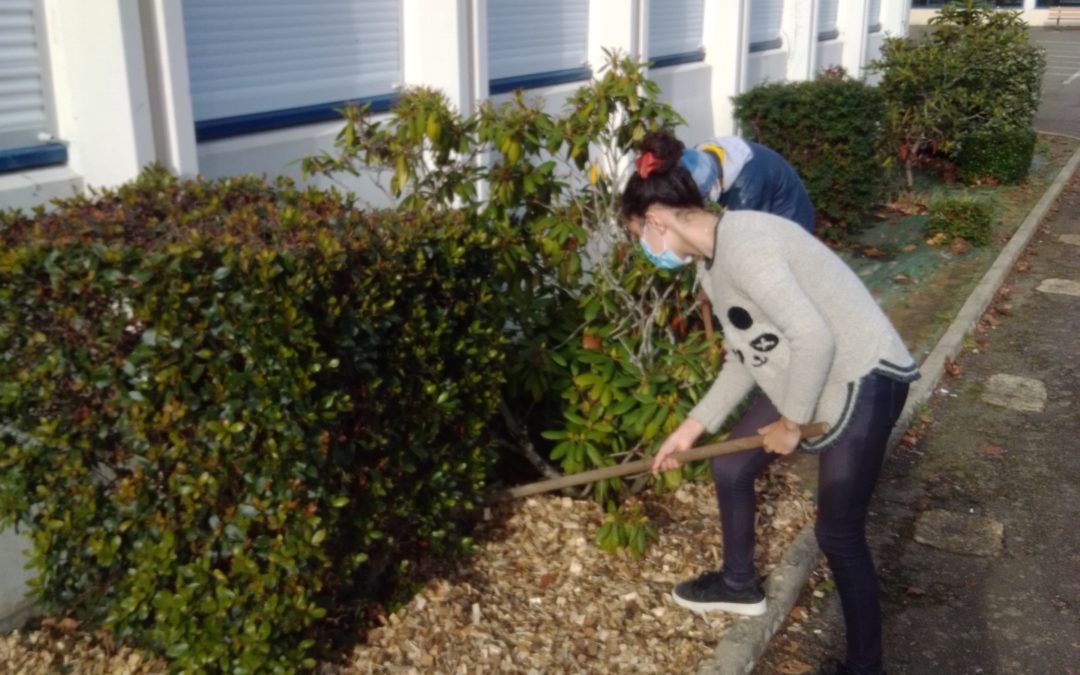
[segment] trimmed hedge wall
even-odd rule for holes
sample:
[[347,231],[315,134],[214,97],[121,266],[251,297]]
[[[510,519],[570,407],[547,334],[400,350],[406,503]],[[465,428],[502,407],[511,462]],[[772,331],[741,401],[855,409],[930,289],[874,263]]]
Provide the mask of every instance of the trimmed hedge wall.
[[65,201],[50,215],[2,214],[0,223],[0,525],[20,524],[31,532],[38,593],[46,605],[113,630],[117,637],[168,654],[173,669],[200,672],[289,672],[311,663],[321,618],[359,597],[371,598],[399,571],[394,560],[466,546],[452,519],[477,501],[492,456],[487,428],[502,384],[504,309],[492,287],[504,242],[463,215],[435,223],[388,213],[361,213],[336,192],[300,191],[284,181],[271,186],[254,179],[182,183],[155,168],[116,192]]
[[778,152],[796,168],[805,185],[818,215],[818,233],[839,240],[861,225],[861,218],[878,204],[884,196],[885,182],[880,152],[881,124],[884,114],[883,104],[877,89],[847,77],[842,71],[827,71],[814,81],[768,84],[751,89],[735,98],[735,116],[745,136]]
[[1027,176],[1034,157],[1037,135],[1032,129],[1009,129],[1005,130],[974,132],[962,138],[957,155],[957,178],[968,184],[991,182],[999,184],[1015,184],[1024,180]]

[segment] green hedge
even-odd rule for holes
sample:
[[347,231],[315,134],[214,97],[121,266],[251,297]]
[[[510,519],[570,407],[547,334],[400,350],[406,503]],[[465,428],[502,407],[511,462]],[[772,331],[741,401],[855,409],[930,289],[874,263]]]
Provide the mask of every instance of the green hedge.
[[957,155],[957,178],[968,184],[991,182],[1002,184],[1017,184],[1027,177],[1034,156],[1037,137],[1032,129],[1009,129],[997,131],[984,131],[972,133],[962,138]]
[[931,204],[929,217],[926,228],[929,235],[945,234],[950,240],[959,237],[976,246],[988,245],[992,239],[992,208],[988,203],[965,196],[939,198]]
[[819,218],[819,232],[827,237],[841,238],[849,231],[859,227],[862,217],[881,201],[885,185],[879,152],[883,111],[881,99],[876,89],[848,77],[841,71],[830,71],[809,82],[782,83],[761,85],[735,98],[735,116],[745,136],[777,151],[795,167],[803,180]]
[[495,406],[503,372],[503,309],[491,286],[503,243],[462,215],[428,223],[421,217],[356,211],[340,195],[245,179],[216,182],[178,182],[160,170],[149,170],[134,184],[89,198],[73,198],[48,215],[3,214],[0,227],[0,525],[19,523],[30,531],[38,595],[46,605],[112,630],[117,637],[167,654],[174,669],[198,672],[290,672],[310,662],[323,617],[372,596],[399,571],[396,560],[467,546],[452,518],[476,502],[491,460],[487,423]]

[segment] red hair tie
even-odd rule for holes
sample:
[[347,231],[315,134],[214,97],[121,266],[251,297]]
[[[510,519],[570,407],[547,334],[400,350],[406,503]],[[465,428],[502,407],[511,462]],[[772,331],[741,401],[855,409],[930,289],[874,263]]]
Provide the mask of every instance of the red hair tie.
[[639,175],[642,179],[646,179],[661,163],[660,159],[650,152],[645,152],[634,161]]

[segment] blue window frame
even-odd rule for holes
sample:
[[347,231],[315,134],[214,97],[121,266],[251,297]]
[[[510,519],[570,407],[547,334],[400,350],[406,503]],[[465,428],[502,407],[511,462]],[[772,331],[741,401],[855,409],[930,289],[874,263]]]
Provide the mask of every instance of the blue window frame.
[[521,89],[535,88],[590,79],[593,73],[587,61],[589,12],[589,0],[489,0],[487,4],[487,25],[489,94],[495,95]]
[[395,91],[402,81],[402,0],[258,0],[182,0],[196,138],[204,141],[335,119],[347,102],[369,104],[374,112],[388,110],[396,97]]
[[0,6],[0,81],[3,85],[3,93],[0,99],[0,173],[66,163],[67,159],[67,148],[53,139],[48,80],[48,68],[45,50],[44,28],[39,0],[5,0]]
[[783,0],[755,0],[746,4],[750,13],[749,46],[749,52],[759,52],[778,48],[782,46],[782,41],[780,34],[784,4]]
[[0,173],[27,169],[66,164],[68,159],[67,150],[64,145],[57,143],[49,143],[33,146],[0,150]]
[[819,41],[835,40],[839,36],[838,23],[839,0],[822,0],[819,5],[818,25],[817,26],[818,33],[817,37]]
[[870,0],[868,12],[867,24],[867,31],[870,33],[876,33],[881,31],[882,27],[880,18],[881,8],[881,0]]
[[648,4],[647,27],[647,40],[648,58],[653,68],[657,68],[702,61],[706,55],[703,44],[704,0],[650,0]]

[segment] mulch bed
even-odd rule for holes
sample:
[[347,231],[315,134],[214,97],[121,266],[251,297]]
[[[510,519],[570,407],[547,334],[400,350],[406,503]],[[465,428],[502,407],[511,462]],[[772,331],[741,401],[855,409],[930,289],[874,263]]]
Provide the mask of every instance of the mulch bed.
[[[724,614],[699,616],[677,607],[669,598],[672,583],[718,567],[722,556],[717,508],[711,483],[685,483],[672,494],[639,498],[659,536],[641,557],[602,551],[593,540],[604,514],[597,503],[544,494],[487,512],[477,531],[477,555],[445,575],[433,576],[412,600],[368,633],[366,640],[336,662],[319,664],[319,673],[338,675],[369,673],[547,673],[551,672],[644,673],[688,672],[694,670],[738,617]],[[0,636],[0,659],[5,673],[24,674],[54,672],[143,674],[165,672],[164,664],[112,644],[104,633],[84,634],[74,625],[47,621],[32,630]],[[757,568],[765,576],[774,568],[797,533],[813,519],[811,493],[778,461],[758,479]]]

